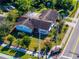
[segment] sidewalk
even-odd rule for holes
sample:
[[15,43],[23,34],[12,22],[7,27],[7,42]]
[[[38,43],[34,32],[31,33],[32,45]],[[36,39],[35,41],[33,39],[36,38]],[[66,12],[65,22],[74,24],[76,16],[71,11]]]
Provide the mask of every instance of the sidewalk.
[[64,46],[66,42],[70,35],[72,31],[72,27],[69,27],[62,41],[60,46],[63,47],[63,44]]

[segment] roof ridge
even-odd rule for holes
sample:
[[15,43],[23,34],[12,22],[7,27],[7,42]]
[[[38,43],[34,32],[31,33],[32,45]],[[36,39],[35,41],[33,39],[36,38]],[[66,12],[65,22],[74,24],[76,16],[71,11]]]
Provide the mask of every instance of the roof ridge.
[[24,25],[29,19],[28,17],[22,24]]
[[49,10],[48,11],[44,17],[43,19],[45,20],[45,19],[49,14],[52,10],[51,9]]
[[45,19],[48,15],[50,12],[50,11],[49,9],[43,19]]

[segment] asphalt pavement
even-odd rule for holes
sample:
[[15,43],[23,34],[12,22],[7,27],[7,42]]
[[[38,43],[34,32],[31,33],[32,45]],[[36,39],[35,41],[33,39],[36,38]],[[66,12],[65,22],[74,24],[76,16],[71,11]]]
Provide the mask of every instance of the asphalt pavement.
[[73,56],[72,54],[72,59],[79,59],[79,38],[78,36],[78,40],[76,44],[77,44],[74,49],[74,51],[72,52]]

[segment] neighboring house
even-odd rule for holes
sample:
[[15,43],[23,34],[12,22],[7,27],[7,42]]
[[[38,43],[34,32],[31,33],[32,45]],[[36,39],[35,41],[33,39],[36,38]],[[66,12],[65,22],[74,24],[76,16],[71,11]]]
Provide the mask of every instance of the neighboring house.
[[45,10],[41,12],[43,13],[40,14],[32,12],[33,13],[27,12],[29,13],[25,14],[16,21],[18,21],[15,28],[16,28],[16,30],[22,31],[28,33],[32,34],[32,33],[36,34],[40,34],[39,33],[43,35],[46,35],[50,32],[51,28],[52,26],[53,28],[53,26],[56,22],[56,21],[58,18],[58,14],[56,10],[49,9],[51,10]]
[[4,3],[11,2],[11,0],[0,0],[0,3]]

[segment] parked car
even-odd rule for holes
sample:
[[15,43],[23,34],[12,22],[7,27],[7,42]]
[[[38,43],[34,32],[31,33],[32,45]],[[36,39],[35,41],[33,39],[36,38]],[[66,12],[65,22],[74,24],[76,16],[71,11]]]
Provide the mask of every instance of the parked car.
[[15,7],[11,5],[9,6],[2,6],[1,9],[6,12],[10,12],[8,11],[15,9]]
[[52,58],[52,57],[60,54],[62,50],[61,47],[62,46],[56,46],[53,48],[52,49],[48,54],[47,57],[48,59]]
[[2,10],[6,12],[9,12],[11,10],[6,6],[4,6],[0,8],[2,9]]

